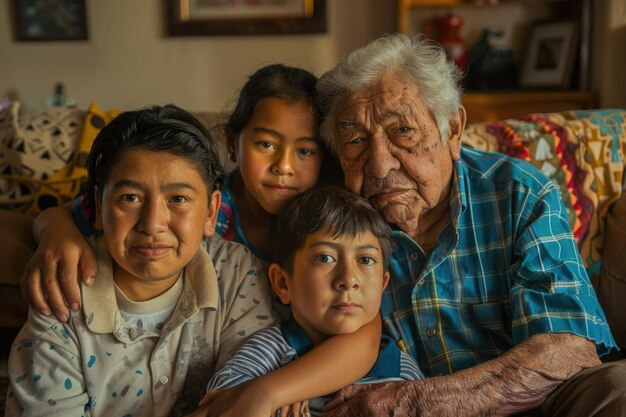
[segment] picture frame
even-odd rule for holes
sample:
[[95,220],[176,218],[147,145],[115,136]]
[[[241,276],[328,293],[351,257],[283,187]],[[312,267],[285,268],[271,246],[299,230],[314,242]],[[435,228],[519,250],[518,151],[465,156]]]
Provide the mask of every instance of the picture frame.
[[13,0],[15,31],[15,37],[17,41],[82,41],[88,39],[86,0],[58,0],[52,1],[24,0]]
[[168,30],[168,36],[244,36],[325,33],[327,29],[326,22],[326,0],[244,0],[234,1],[212,0],[166,0],[167,7],[166,11]]
[[552,87],[566,89],[570,86],[576,52],[577,28],[576,22],[566,21],[567,22],[544,23],[533,26],[528,47],[522,69],[519,83],[520,87]]

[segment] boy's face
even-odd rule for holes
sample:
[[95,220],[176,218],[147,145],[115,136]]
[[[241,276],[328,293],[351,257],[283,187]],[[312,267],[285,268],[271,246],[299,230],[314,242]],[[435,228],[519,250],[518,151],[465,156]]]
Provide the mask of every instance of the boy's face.
[[106,246],[114,261],[114,279],[128,298],[137,301],[151,299],[163,293],[173,285],[182,269],[193,257],[200,247],[203,236],[213,234],[220,202],[220,192],[214,192],[209,196],[207,188],[198,171],[191,161],[169,153],[148,151],[144,149],[131,149],[123,152],[115,166],[111,170],[110,177],[103,190],[96,209],[96,227],[102,230]]
[[383,268],[382,252],[378,238],[370,232],[363,233],[356,236],[333,237],[328,230],[324,229],[307,237],[304,247],[295,252],[292,274],[275,264],[270,265],[269,275],[274,288],[283,303],[290,303],[293,317],[316,344],[333,335],[351,333],[373,320],[379,311],[382,292],[387,284],[390,275]]

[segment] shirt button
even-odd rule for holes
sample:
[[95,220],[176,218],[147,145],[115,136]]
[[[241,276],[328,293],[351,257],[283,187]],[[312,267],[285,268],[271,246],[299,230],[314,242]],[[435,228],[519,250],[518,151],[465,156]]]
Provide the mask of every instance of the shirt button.
[[419,258],[419,254],[418,252],[414,252],[410,254],[410,258],[414,261],[415,261]]
[[162,376],[160,379],[161,384],[167,384],[169,380],[170,379],[166,376]]
[[436,329],[432,328],[427,330],[427,336],[432,337],[436,335],[437,334]]

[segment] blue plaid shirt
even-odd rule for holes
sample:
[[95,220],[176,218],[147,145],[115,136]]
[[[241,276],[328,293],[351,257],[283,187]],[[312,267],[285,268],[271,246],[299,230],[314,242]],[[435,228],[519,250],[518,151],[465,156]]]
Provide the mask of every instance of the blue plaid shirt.
[[405,232],[394,231],[396,247],[390,264],[391,280],[383,295],[382,313],[387,331],[415,358],[426,375],[445,375],[493,359],[534,334],[549,332],[569,332],[594,340],[599,354],[606,353],[616,345],[578,252],[557,186],[530,164],[498,154],[462,148],[460,160],[455,163],[456,178],[451,196],[451,220],[444,228],[429,257]]

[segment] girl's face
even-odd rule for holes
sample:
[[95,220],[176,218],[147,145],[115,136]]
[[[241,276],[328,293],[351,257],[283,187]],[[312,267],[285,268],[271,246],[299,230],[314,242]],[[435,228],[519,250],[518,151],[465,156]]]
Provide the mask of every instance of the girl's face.
[[240,134],[237,144],[237,157],[239,168],[245,187],[245,193],[254,200],[268,213],[278,214],[293,197],[314,187],[317,182],[322,161],[324,149],[318,138],[316,120],[306,101],[293,101],[277,98],[266,98],[258,102],[249,121]]
[[156,152],[143,149],[131,149],[123,151],[113,168],[96,207],[96,226],[102,230],[107,249],[114,261],[114,280],[126,295],[134,301],[142,301],[156,297],[171,287],[178,278],[180,272],[196,254],[204,236],[213,234],[220,201],[219,190],[210,194],[196,166],[190,160],[165,152]]

